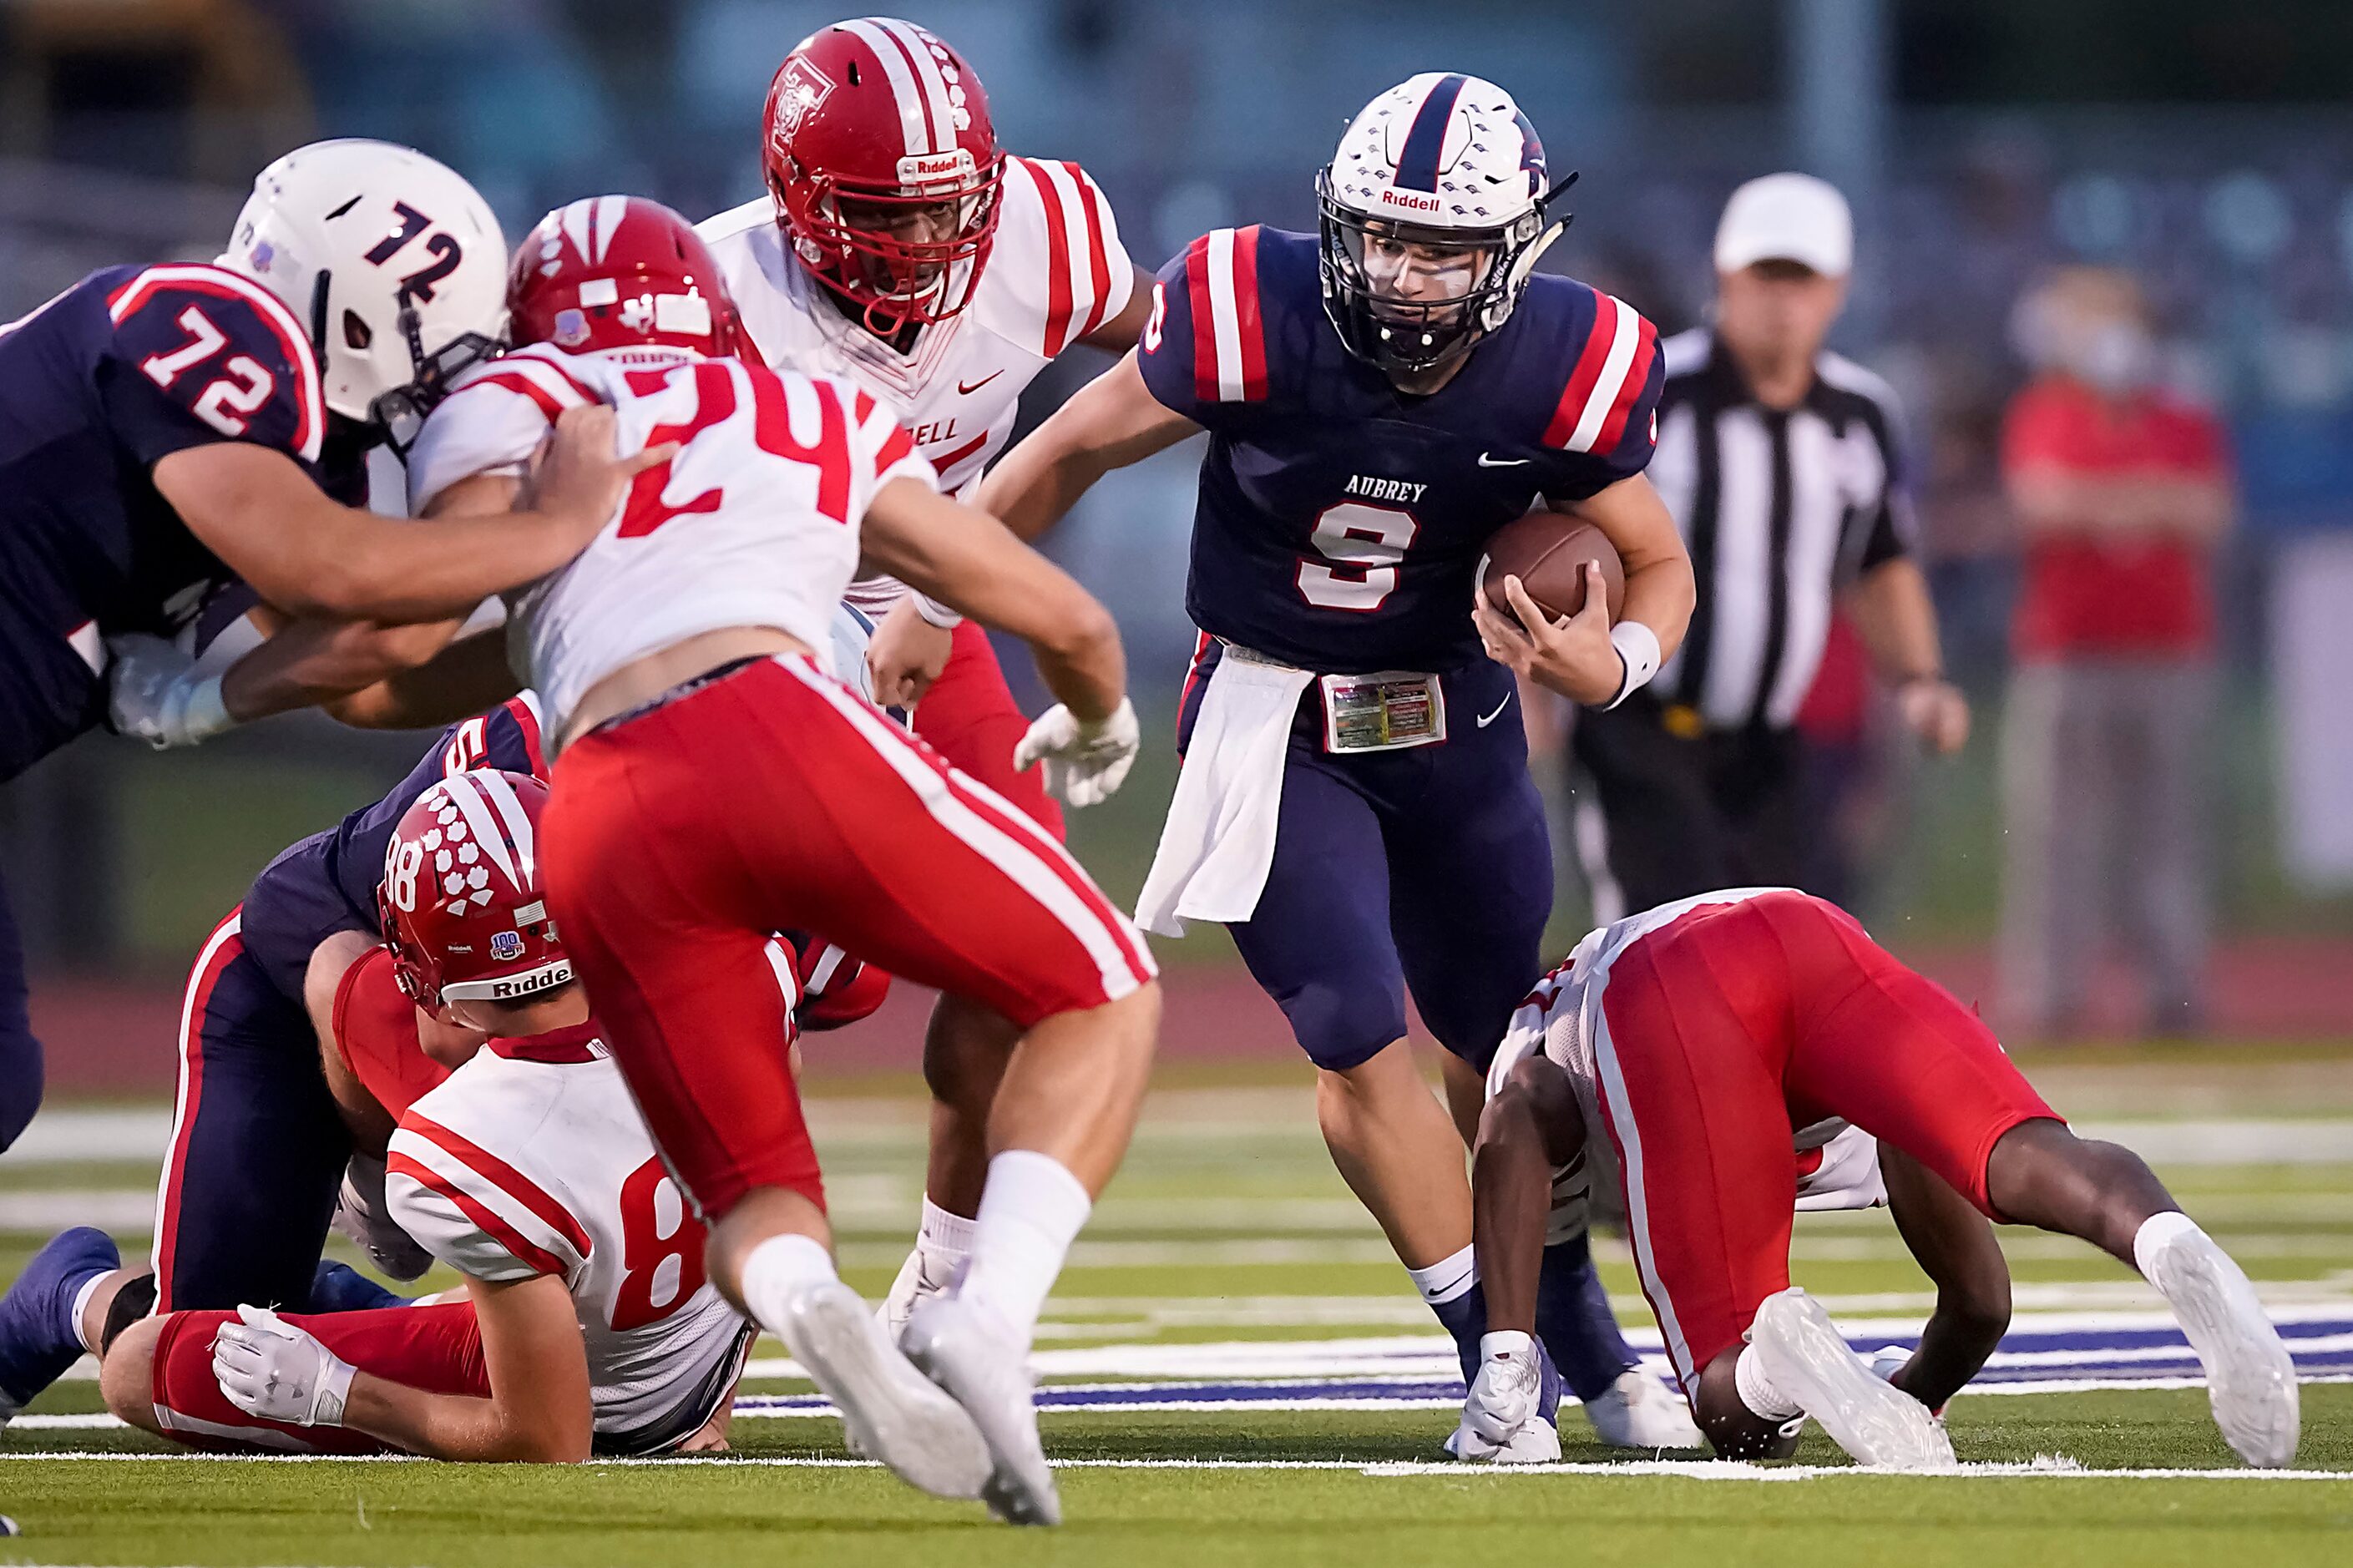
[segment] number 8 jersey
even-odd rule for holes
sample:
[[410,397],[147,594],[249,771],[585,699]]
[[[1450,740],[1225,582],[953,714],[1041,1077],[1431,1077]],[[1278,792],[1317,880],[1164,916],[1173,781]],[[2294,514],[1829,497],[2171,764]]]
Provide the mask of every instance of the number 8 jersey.
[[1540,500],[1573,503],[1641,471],[1651,458],[1661,373],[1651,324],[1615,298],[1565,277],[1535,276],[1504,326],[1482,340],[1450,384],[1427,397],[1398,393],[1379,371],[1348,354],[1323,310],[1315,237],[1256,226],[1209,233],[1162,269],[1137,357],[1154,397],[1209,430],[1193,532],[1187,607],[1202,631],[1298,667],[1330,673],[1457,670],[1482,657],[1469,613],[1474,571],[1489,536]]
[[704,1279],[704,1226],[688,1211],[593,1023],[523,1040],[495,1040],[405,1110],[389,1147],[386,1193],[394,1220],[437,1258],[471,1278],[501,1282],[553,1274],[565,1279],[585,1336],[599,1452],[652,1452],[672,1446],[703,1426],[732,1390],[751,1341],[748,1325]]
[[573,563],[520,595],[509,626],[552,734],[563,735],[578,699],[612,670],[700,633],[733,626],[775,626],[801,640],[820,663],[828,663],[834,612],[859,565],[860,525],[870,501],[892,479],[908,478],[936,489],[935,474],[889,411],[849,383],[669,351],[628,349],[577,356],[543,344],[520,350],[479,369],[435,409],[410,456],[410,509],[420,512],[448,486],[477,474],[519,474],[564,408],[601,401],[616,407],[619,453],[678,442],[675,457],[639,474],[606,527]]

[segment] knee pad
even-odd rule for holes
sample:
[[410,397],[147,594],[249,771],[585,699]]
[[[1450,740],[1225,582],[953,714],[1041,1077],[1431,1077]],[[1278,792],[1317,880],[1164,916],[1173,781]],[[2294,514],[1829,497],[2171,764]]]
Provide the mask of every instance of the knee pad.
[[110,1307],[102,1328],[100,1352],[101,1360],[121,1333],[133,1322],[147,1316],[154,1306],[158,1293],[156,1277],[147,1274],[128,1281],[118,1290]]

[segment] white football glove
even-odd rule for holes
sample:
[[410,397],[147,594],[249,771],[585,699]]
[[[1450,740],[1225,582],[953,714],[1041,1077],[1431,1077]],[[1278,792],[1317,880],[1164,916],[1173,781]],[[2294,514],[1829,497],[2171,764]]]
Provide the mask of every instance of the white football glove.
[[1489,1332],[1482,1337],[1480,1369],[1469,1390],[1462,1414],[1462,1425],[1483,1442],[1500,1447],[1508,1443],[1527,1422],[1537,1418],[1540,1379],[1538,1353],[1532,1337],[1523,1331]]
[[111,659],[107,670],[111,726],[118,733],[143,740],[158,750],[195,745],[234,726],[224,703],[220,676],[199,674],[195,658],[165,638],[129,632],[107,639]]
[[1080,721],[1064,704],[1053,707],[1033,722],[1015,749],[1013,763],[1018,772],[1043,759],[1047,763],[1046,788],[1075,808],[1098,804],[1119,790],[1140,747],[1140,727],[1131,700],[1124,699],[1112,715],[1097,722]]
[[225,1395],[239,1409],[257,1417],[301,1426],[341,1426],[355,1369],[308,1332],[286,1322],[269,1309],[239,1305],[240,1322],[222,1324],[213,1342],[213,1371]]

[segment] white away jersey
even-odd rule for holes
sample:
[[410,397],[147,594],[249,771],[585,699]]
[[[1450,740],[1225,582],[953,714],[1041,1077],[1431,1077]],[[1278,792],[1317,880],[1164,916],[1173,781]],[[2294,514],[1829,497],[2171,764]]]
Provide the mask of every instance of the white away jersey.
[[[848,379],[882,401],[908,427],[948,494],[965,494],[1011,435],[1019,395],[1045,364],[1124,310],[1134,289],[1134,267],[1119,238],[1109,202],[1077,163],[1008,157],[1000,188],[998,226],[972,300],[961,314],[921,330],[905,356],[845,316],[830,294],[787,250],[771,198],[764,196],[706,220],[697,230],[716,256],[757,354],[766,364]],[[879,613],[904,592],[892,579],[861,579],[850,596],[860,608]]]
[[565,1279],[585,1335],[599,1449],[645,1452],[673,1445],[701,1427],[733,1385],[750,1342],[745,1321],[703,1278],[704,1228],[683,1203],[593,1024],[525,1041],[495,1041],[409,1108],[390,1142],[386,1190],[393,1218],[436,1258],[471,1278],[507,1281],[550,1274]]
[[[1567,960],[1544,977],[1514,1013],[1488,1076],[1487,1093],[1496,1093],[1517,1062],[1538,1051],[1569,1075],[1589,1132],[1586,1148],[1609,1152],[1597,1102],[1594,1033],[1610,964],[1631,942],[1700,907],[1740,902],[1781,889],[1754,888],[1711,892],[1656,907],[1593,931],[1579,942]],[[1873,1207],[1887,1202],[1874,1138],[1840,1119],[1829,1119],[1796,1131],[1792,1145],[1798,1166],[1798,1209],[1801,1211]],[[1574,1203],[1576,1228],[1583,1226],[1584,1184],[1556,1183],[1556,1232],[1561,1228],[1560,1206]]]
[[737,626],[776,627],[797,638],[830,668],[832,619],[860,560],[861,520],[875,493],[896,477],[936,484],[935,475],[886,405],[847,382],[723,360],[634,350],[576,356],[542,343],[480,366],[435,410],[410,457],[412,508],[420,510],[449,485],[478,473],[518,473],[564,408],[598,400],[617,408],[620,453],[676,440],[682,448],[672,459],[639,475],[606,528],[573,563],[515,597],[509,637],[518,670],[546,704],[549,731],[561,736],[580,697],[604,677],[635,659],[702,632]]

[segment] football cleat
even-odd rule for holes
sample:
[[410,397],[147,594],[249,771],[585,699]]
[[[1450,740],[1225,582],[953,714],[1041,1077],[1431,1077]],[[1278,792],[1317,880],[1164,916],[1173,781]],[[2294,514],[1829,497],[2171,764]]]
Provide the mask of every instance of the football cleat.
[[1460,1460],[1500,1464],[1546,1464],[1558,1462],[1563,1455],[1556,1426],[1541,1417],[1531,1416],[1499,1444],[1479,1434],[1466,1419],[1444,1443],[1444,1452]]
[[1062,1520],[1059,1494],[1039,1436],[1032,1382],[1024,1350],[1010,1327],[976,1305],[949,1294],[923,1303],[912,1315],[900,1344],[909,1359],[961,1406],[977,1426],[994,1464],[981,1494],[994,1514],[1010,1524],[1055,1525]]
[[953,1286],[955,1265],[948,1265],[949,1270],[944,1276],[935,1269],[932,1258],[920,1245],[912,1248],[893,1281],[878,1315],[886,1334],[895,1343],[901,1342],[908,1321],[918,1307],[947,1291]]
[[412,1304],[410,1299],[399,1296],[343,1263],[323,1259],[316,1268],[307,1310],[316,1314],[405,1307]]
[[1758,1309],[1746,1338],[1764,1360],[1762,1368],[1773,1384],[1818,1421],[1840,1447],[1861,1464],[1887,1468],[1926,1470],[1954,1468],[1956,1462],[1947,1435],[1925,1406],[1882,1379],[1847,1345],[1820,1303],[1795,1287],[1767,1297]]
[[63,1375],[85,1353],[73,1321],[74,1298],[92,1277],[120,1267],[120,1253],[111,1236],[91,1227],[79,1226],[62,1231],[36,1252],[0,1301],[0,1427],[15,1418],[30,1401]]
[[972,1418],[892,1347],[861,1299],[839,1280],[827,1280],[804,1290],[784,1309],[779,1330],[794,1357],[841,1413],[845,1432],[860,1452],[883,1461],[901,1479],[931,1495],[963,1500],[979,1497],[991,1474],[990,1453]]
[[1610,1389],[1584,1404],[1585,1412],[1599,1439],[1609,1446],[1637,1450],[1700,1449],[1707,1446],[1684,1401],[1637,1367],[1622,1372]]
[[2203,1232],[2191,1227],[2170,1238],[2149,1260],[2148,1281],[2164,1296],[2205,1372],[2212,1416],[2232,1447],[2251,1466],[2274,1469],[2286,1465],[2296,1452],[2300,1432],[2299,1390],[2291,1357],[2242,1269]]

